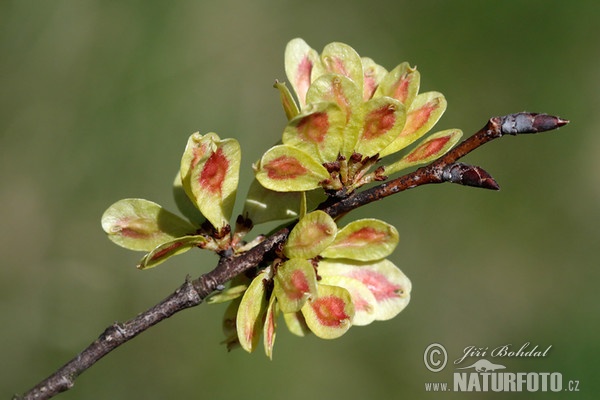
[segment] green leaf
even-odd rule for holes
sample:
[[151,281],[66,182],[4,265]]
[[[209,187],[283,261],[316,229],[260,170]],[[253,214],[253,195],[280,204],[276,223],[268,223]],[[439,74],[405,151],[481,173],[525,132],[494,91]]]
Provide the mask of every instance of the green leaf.
[[290,41],[287,45],[285,51],[285,70],[287,77],[295,91],[299,101],[300,106],[303,107],[306,103],[306,94],[312,80],[311,75],[316,66],[321,63],[318,53],[313,49],[302,39],[297,38]]
[[195,132],[190,137],[181,162],[181,174],[183,186],[189,197],[193,200],[200,211],[216,229],[220,229],[229,224],[238,184],[241,155],[239,143],[233,139],[220,140],[216,134],[212,133],[203,136]]
[[333,219],[325,212],[318,210],[308,214],[297,223],[290,233],[283,250],[284,254],[289,258],[294,258],[309,259],[317,256],[328,246],[334,241],[337,230],[337,227]]
[[387,70],[383,67],[377,64],[370,58],[366,57],[362,57],[363,71],[363,100],[368,100],[372,98],[376,90],[385,76],[387,75]]
[[283,133],[283,144],[297,148],[303,151],[321,163],[335,161],[340,151],[342,144],[342,131],[346,122],[344,113],[340,109],[335,103],[319,103],[317,104],[310,104],[303,112],[288,123]]
[[345,258],[362,261],[371,261],[381,259],[391,254],[398,244],[399,236],[395,227],[380,220],[374,219],[360,219],[350,223],[338,231],[334,241],[326,249],[322,251],[321,255],[328,258]]
[[375,311],[377,308],[377,302],[374,294],[370,291],[366,285],[359,280],[344,276],[325,276],[320,280],[320,284],[342,287],[349,292],[355,311],[354,317],[352,321],[352,325],[362,326],[367,325],[374,321],[376,316]]
[[305,259],[293,258],[283,263],[277,267],[277,271],[274,278],[274,294],[278,300],[280,309],[285,313],[298,312],[302,307],[306,300],[317,295],[317,280],[315,270],[311,262]]
[[408,111],[406,122],[402,131],[398,137],[388,146],[379,153],[381,157],[394,153],[406,147],[421,137],[433,127],[441,117],[445,110],[447,105],[445,98],[441,93],[435,92],[426,92],[418,95],[412,103]]
[[404,309],[410,300],[411,283],[404,273],[394,265],[390,260],[385,259],[378,261],[365,263],[346,261],[323,260],[319,262],[318,269],[319,276],[344,276],[361,281],[373,294],[377,302],[377,306],[375,311],[375,320],[384,320],[391,319]]
[[103,229],[108,235],[109,239],[120,246],[133,250],[150,251],[161,244],[192,233],[196,230],[190,223],[164,209],[159,205],[148,200],[131,198],[120,200],[109,207],[102,216],[101,222]]
[[380,97],[367,101],[361,105],[360,117],[361,117],[359,134],[354,151],[365,156],[370,156],[378,153],[397,138],[404,128],[406,117],[406,111],[404,106],[397,100],[387,97]]
[[445,154],[459,141],[462,135],[462,131],[458,129],[448,129],[428,136],[414,149],[408,154],[398,161],[390,165],[385,167],[385,173],[389,175],[404,169],[417,165],[432,162]]
[[202,247],[208,243],[208,239],[201,235],[195,235],[191,236],[185,236],[161,244],[144,256],[136,267],[141,270],[152,268],[165,261],[172,256],[185,252],[194,247],[200,246]]
[[324,167],[313,158],[304,152],[294,147],[283,145],[279,145],[271,148],[265,153],[256,168],[256,178],[263,186],[271,190],[284,192],[293,191],[305,191],[315,189],[320,186],[320,182],[330,177],[329,173]]
[[401,102],[408,108],[410,107],[419,90],[420,80],[420,75],[416,68],[411,68],[408,63],[404,62],[385,75],[382,79],[373,97],[378,97],[385,96],[393,98]]
[[355,312],[351,297],[348,291],[342,287],[319,284],[317,297],[306,302],[302,309],[302,313],[310,330],[318,337],[325,339],[332,339],[342,336],[351,326]]
[[242,348],[248,352],[252,352],[257,346],[263,327],[263,320],[267,307],[267,303],[265,286],[263,280],[267,275],[267,269],[260,272],[252,281],[243,296],[238,311],[236,321],[236,327],[239,341]]

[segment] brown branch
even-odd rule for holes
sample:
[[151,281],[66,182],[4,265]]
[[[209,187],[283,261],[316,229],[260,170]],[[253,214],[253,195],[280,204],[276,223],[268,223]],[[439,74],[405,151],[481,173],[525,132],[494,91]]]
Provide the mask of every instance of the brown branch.
[[[130,320],[123,323],[116,323],[110,326],[92,343],[78,355],[22,396],[15,396],[15,399],[47,399],[71,388],[76,378],[108,353],[154,325],[185,309],[199,305],[211,293],[239,274],[251,268],[258,266],[271,250],[285,241],[290,231],[289,227],[278,231],[250,250],[238,256],[224,257],[220,260],[216,268],[192,281],[188,279],[174,292],[161,302]],[[486,143],[507,134],[511,135],[542,132],[558,128],[568,123],[568,121],[544,114],[520,113],[490,119],[482,129],[461,143],[441,158],[428,165],[396,179],[350,196],[323,208],[330,216],[335,217],[372,202],[402,191],[426,184],[448,182],[497,190],[498,186],[491,176],[481,168],[456,162],[462,157]]]

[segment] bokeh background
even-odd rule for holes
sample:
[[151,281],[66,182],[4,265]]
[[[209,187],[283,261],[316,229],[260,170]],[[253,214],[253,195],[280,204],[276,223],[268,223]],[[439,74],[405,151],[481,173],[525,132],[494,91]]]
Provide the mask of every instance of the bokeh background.
[[[157,269],[141,272],[133,268],[140,255],[110,244],[100,227],[100,215],[117,199],[142,196],[175,210],[169,189],[188,135],[197,130],[240,140],[243,151],[240,197],[246,192],[251,176],[251,164],[280,136],[285,120],[273,83],[276,78],[284,80],[283,51],[288,40],[300,36],[319,51],[330,41],[342,41],[390,69],[404,60],[418,66],[422,75],[421,89],[444,92],[450,106],[436,129],[459,127],[468,135],[481,127],[489,117],[525,110],[552,113],[573,121],[557,132],[495,141],[464,160],[485,167],[503,187],[500,193],[444,184],[424,187],[369,205],[351,215],[384,218],[398,227],[402,240],[392,259],[413,280],[412,304],[395,319],[357,328],[335,341],[293,337],[281,322],[272,362],[261,353],[225,352],[220,325],[224,306],[201,306],[175,315],[109,355],[77,380],[75,388],[59,397],[65,399],[145,398],[381,399],[438,397],[425,392],[425,383],[450,381],[454,365],[435,375],[424,367],[423,352],[431,342],[445,345],[451,362],[468,346],[492,348],[510,343],[515,349],[527,342],[552,351],[543,359],[493,359],[512,372],[562,372],[565,386],[568,380],[580,381],[577,398],[595,398],[600,389],[598,381],[599,343],[598,258],[600,210],[600,116],[600,39],[597,26],[600,9],[596,1],[428,1],[380,0],[358,1],[72,1],[0,1],[0,313],[0,397],[25,391],[83,349],[112,322],[126,320],[159,301],[182,283],[186,275],[197,276],[214,266],[216,258],[192,251]],[[509,398],[517,395],[446,393],[445,398]],[[544,393],[532,393],[529,398],[546,398]]]

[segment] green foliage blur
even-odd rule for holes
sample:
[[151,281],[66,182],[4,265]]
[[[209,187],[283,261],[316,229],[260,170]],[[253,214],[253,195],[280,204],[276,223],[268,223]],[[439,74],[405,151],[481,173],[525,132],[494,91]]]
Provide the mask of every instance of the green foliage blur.
[[[572,120],[569,126],[543,135],[505,138],[490,144],[464,159],[488,170],[502,186],[500,193],[446,184],[419,188],[365,207],[344,220],[367,216],[386,220],[399,228],[400,244],[390,259],[408,275],[413,285],[411,304],[394,320],[355,328],[337,341],[295,337],[281,328],[272,362],[261,353],[226,352],[220,325],[224,306],[202,305],[174,316],[114,352],[84,374],[61,399],[145,398],[278,399],[332,398],[363,399],[437,398],[425,392],[424,382],[450,381],[456,360],[467,346],[494,348],[504,344],[553,346],[544,359],[490,359],[513,372],[562,372],[564,380],[580,380],[579,398],[593,398],[600,391],[596,370],[600,359],[597,249],[600,193],[600,116],[600,41],[596,21],[599,11],[597,1],[405,1],[401,0],[299,1],[39,1],[0,1],[0,313],[0,397],[27,390],[90,344],[111,322],[126,320],[158,302],[183,282],[186,275],[198,276],[212,268],[217,260],[206,252],[192,251],[148,272],[134,269],[140,256],[111,244],[100,227],[101,213],[116,200],[127,197],[144,197],[176,210],[169,190],[188,136],[195,131],[236,138],[242,146],[241,200],[251,182],[251,163],[280,138],[286,119],[272,82],[285,79],[282,56],[287,41],[300,36],[319,52],[330,41],[342,41],[389,69],[406,60],[420,68],[422,91],[439,90],[447,97],[448,109],[435,129],[462,128],[466,136],[482,127],[489,117],[525,110],[550,113]],[[438,375],[427,370],[422,359],[426,346],[441,342],[449,352],[449,365]],[[445,393],[446,399],[464,399],[464,393]],[[480,393],[477,399],[500,398],[498,394]],[[527,398],[545,398],[545,393],[532,393]]]

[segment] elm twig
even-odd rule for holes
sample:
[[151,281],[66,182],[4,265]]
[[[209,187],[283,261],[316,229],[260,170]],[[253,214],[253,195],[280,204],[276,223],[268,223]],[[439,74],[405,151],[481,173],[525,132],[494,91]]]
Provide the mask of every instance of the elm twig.
[[[217,290],[234,277],[251,268],[258,266],[270,252],[285,241],[291,229],[291,225],[276,232],[246,252],[236,256],[222,257],[213,270],[193,280],[187,279],[181,286],[166,298],[146,311],[123,323],[116,323],[106,328],[102,334],[84,350],[30,390],[22,395],[17,395],[13,399],[48,399],[73,387],[75,379],[102,358],[116,348],[127,342],[156,324],[183,310],[201,304],[208,295]],[[499,186],[487,172],[479,167],[457,162],[468,153],[493,140],[506,135],[516,135],[542,132],[556,129],[567,124],[569,121],[545,114],[529,113],[518,113],[500,117],[491,118],[482,129],[456,146],[443,156],[431,163],[412,172],[364,191],[355,193],[331,204],[322,205],[321,209],[333,217],[342,215],[357,208],[405,190],[426,184],[447,182],[489,189],[498,190]]]

